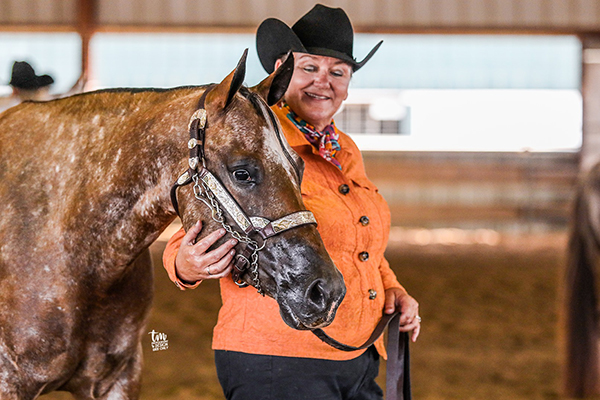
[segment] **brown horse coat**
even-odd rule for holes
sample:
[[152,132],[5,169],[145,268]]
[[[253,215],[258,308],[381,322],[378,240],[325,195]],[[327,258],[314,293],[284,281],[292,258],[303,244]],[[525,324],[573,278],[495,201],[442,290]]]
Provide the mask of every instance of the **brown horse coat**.
[[[176,216],[169,200],[169,187],[187,167],[188,122],[205,87],[189,87],[164,90],[104,90],[43,103],[25,102],[0,115],[0,399],[31,399],[53,390],[68,390],[78,398],[138,398],[141,363],[140,340],[152,299],[152,271],[147,248]],[[240,94],[240,66],[206,98],[212,130],[207,130],[206,152],[214,172],[235,196],[245,192],[230,181],[229,158],[253,164],[265,185],[256,184],[240,202],[243,207],[271,219],[303,208],[298,179],[290,176],[291,167],[276,153],[255,153],[272,141],[273,128],[258,108]],[[343,280],[327,255],[314,226],[304,226],[273,241],[273,247],[291,247],[291,261],[288,270],[270,257],[260,265],[267,295],[304,303],[303,291],[317,278],[328,293],[322,309],[310,309],[329,323],[344,293]],[[207,224],[206,234],[216,227],[207,217],[205,206],[195,200],[190,187],[179,190],[183,224],[189,226],[201,217]],[[286,78],[276,72],[255,89],[265,98],[281,98],[291,75],[289,67]],[[276,278],[280,269],[299,289],[288,294],[278,293]],[[262,195],[280,199],[274,207],[267,206]],[[302,309],[295,311],[302,320]],[[267,246],[267,256],[273,249]]]

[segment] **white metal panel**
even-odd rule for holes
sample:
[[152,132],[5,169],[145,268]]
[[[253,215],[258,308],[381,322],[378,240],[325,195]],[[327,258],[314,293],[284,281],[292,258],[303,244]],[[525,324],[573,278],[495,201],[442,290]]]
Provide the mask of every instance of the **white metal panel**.
[[77,0],[64,0],[57,3],[61,6],[56,8],[59,9],[59,13],[57,17],[65,23],[76,23],[78,17],[77,6]]
[[216,23],[215,14],[215,9],[221,6],[217,2],[211,1],[203,1],[203,2],[192,0],[188,0],[187,24],[192,25],[213,25]]
[[54,20],[60,15],[59,11],[60,4],[58,4],[52,0],[38,0],[34,5],[35,9],[34,14],[40,18],[49,17]]
[[514,3],[515,10],[514,17],[514,23],[510,24],[513,26],[518,26],[524,28],[533,28],[542,25],[541,17],[542,11],[542,0],[533,0],[521,1],[515,0]]
[[0,1],[0,23],[10,23],[11,21],[11,16],[12,4],[11,2],[7,0],[8,1]]
[[250,20],[255,21],[262,21],[262,20],[272,16],[272,11],[270,8],[270,4],[269,0],[252,0],[252,7],[251,14],[248,16]]
[[0,23],[7,24],[47,24],[51,25],[72,24],[76,24],[76,4],[75,0],[0,0]]
[[497,27],[504,27],[512,25],[514,23],[515,5],[513,0],[495,0],[495,6],[494,15],[492,15],[493,25]]
[[401,23],[403,15],[401,6],[403,2],[391,0],[380,0],[380,6],[375,8],[375,17],[379,24],[385,26]]
[[[280,19],[285,22],[289,25],[292,25],[294,22],[311,8],[311,6],[305,7],[306,6],[300,7],[297,2],[290,2],[268,0],[268,4],[269,2],[268,8],[270,11],[266,17],[274,17]],[[254,21],[254,25],[258,25],[264,18],[259,18],[259,21]],[[246,24],[253,24],[252,21],[247,21]]]
[[190,22],[190,17],[192,17],[190,11],[190,5],[188,0],[170,0],[169,16],[172,21],[180,21],[184,25],[188,25]]
[[103,24],[113,25],[118,24],[134,24],[140,22],[136,22],[138,17],[134,11],[139,5],[138,1],[116,0],[101,0],[98,4],[98,20]]
[[170,4],[166,2],[156,1],[150,1],[152,2],[147,2],[141,13],[142,14],[143,22],[144,24],[159,25],[172,24],[176,22],[176,21],[169,17],[173,17],[166,11],[170,8],[169,6]]
[[546,24],[551,25],[558,27],[563,27],[567,26],[571,23],[573,19],[571,2],[569,2],[562,0],[549,0],[548,9],[548,14]]
[[452,26],[456,26],[462,23],[464,16],[464,5],[466,2],[466,0],[455,0],[457,1],[438,3],[437,11],[432,15],[434,25]]
[[[386,26],[408,26],[412,24],[412,16],[409,10],[405,1],[390,0],[385,2],[388,5],[385,7],[381,7],[382,12],[385,16],[384,19]],[[356,20],[352,22],[356,24]]]
[[23,0],[18,2],[11,0],[12,6],[12,17],[17,21],[21,21],[25,23],[31,23],[35,22],[35,5],[34,7],[35,0]]
[[373,7],[371,3],[361,2],[356,4],[356,7],[352,9],[352,14],[350,14],[351,20],[355,20],[355,16],[360,16],[360,18],[366,20],[373,21],[374,24],[379,24],[380,22],[378,18],[376,9],[379,7]]
[[246,2],[230,2],[224,1],[219,8],[219,16],[222,20],[226,21],[226,25],[242,25],[246,21],[247,21],[252,13],[252,2],[248,1]]
[[465,21],[465,25],[479,27],[487,27],[494,24],[493,18],[491,17],[494,13],[496,6],[494,1],[490,1],[464,0],[463,10]]
[[[462,29],[477,28],[537,29],[600,30],[600,0],[330,0],[325,3],[333,7],[342,7],[350,16],[354,26],[359,29],[396,29],[451,28]],[[276,17],[291,25],[302,15],[316,4],[316,0],[297,0],[292,2],[280,0],[97,0],[98,25],[147,26],[234,26],[247,27],[256,26],[265,18]],[[0,24],[76,24],[78,0],[0,0]]]
[[428,26],[431,22],[431,14],[430,9],[432,5],[432,0],[411,0],[407,2],[412,12],[413,24],[419,26]]
[[588,27],[596,30],[600,28],[600,1],[596,0],[575,0],[573,4],[577,7],[573,7],[574,11],[572,22],[577,25],[583,27]]

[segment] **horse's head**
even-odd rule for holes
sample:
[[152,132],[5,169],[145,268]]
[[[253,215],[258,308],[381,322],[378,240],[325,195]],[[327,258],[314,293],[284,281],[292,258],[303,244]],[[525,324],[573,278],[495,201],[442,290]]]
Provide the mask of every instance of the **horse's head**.
[[[180,190],[181,216],[186,229],[202,218],[204,223],[203,236],[224,225],[231,228],[240,241],[237,247],[238,256],[234,277],[238,284],[248,284],[254,286],[262,293],[272,297],[278,302],[283,319],[290,326],[297,329],[307,329],[325,326],[332,322],[336,311],[345,294],[345,287],[342,276],[327,253],[312,215],[303,205],[300,189],[304,162],[287,143],[277,119],[269,107],[279,101],[285,92],[293,72],[293,60],[292,56],[276,71],[255,87],[249,89],[242,86],[245,72],[245,53],[237,68],[219,84],[209,89],[200,107],[206,110],[206,125],[204,129],[204,112],[192,123],[191,136],[198,125],[200,133],[197,143],[198,164],[193,193],[189,190]],[[200,201],[206,202],[207,206],[198,207]],[[225,221],[219,223],[221,212]],[[196,174],[190,170],[189,175]]]

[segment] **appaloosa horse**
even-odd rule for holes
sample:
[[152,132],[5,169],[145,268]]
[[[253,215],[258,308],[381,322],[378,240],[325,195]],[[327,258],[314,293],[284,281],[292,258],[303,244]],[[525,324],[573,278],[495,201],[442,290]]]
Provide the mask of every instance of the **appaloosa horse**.
[[[259,287],[262,292],[278,300],[284,320],[297,330],[329,325],[345,292],[343,280],[325,250],[310,213],[305,211],[299,188],[303,163],[282,138],[277,120],[268,108],[284,94],[293,70],[293,59],[254,88],[243,88],[245,55],[234,72],[216,86],[185,87],[166,90],[103,90],[43,103],[26,102],[0,115],[0,399],[31,399],[53,390],[69,391],[78,399],[137,399],[141,372],[141,337],[151,304],[153,277],[147,248],[177,215],[170,199],[170,189],[175,181],[174,195],[184,225],[187,229],[200,218],[206,223],[202,235],[224,225],[243,239],[238,250],[249,259],[246,272],[241,267],[239,280]],[[236,227],[250,220],[252,227]]]
[[580,398],[600,395],[600,389],[600,321],[599,317],[600,303],[600,258],[600,164],[596,164],[592,169],[583,176],[579,183],[576,198],[569,241],[567,266],[563,286],[563,335],[565,360],[564,365],[564,388],[567,396]]

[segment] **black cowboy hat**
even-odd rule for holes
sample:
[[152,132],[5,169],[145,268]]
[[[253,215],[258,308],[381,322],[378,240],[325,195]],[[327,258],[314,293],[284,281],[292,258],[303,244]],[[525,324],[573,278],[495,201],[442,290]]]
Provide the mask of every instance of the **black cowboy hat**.
[[14,87],[27,90],[32,90],[51,85],[55,81],[50,75],[43,75],[39,76],[35,74],[33,67],[28,63],[24,61],[18,61],[13,64],[12,71],[12,75],[9,84]]
[[275,18],[269,18],[262,22],[257,31],[256,38],[258,55],[262,65],[268,73],[273,73],[275,61],[289,51],[306,53],[337,58],[350,64],[355,71],[361,68],[373,55],[384,41],[379,42],[362,61],[357,62],[353,56],[353,29],[347,14],[340,8],[331,8],[323,5],[317,4],[290,28],[283,22]]

